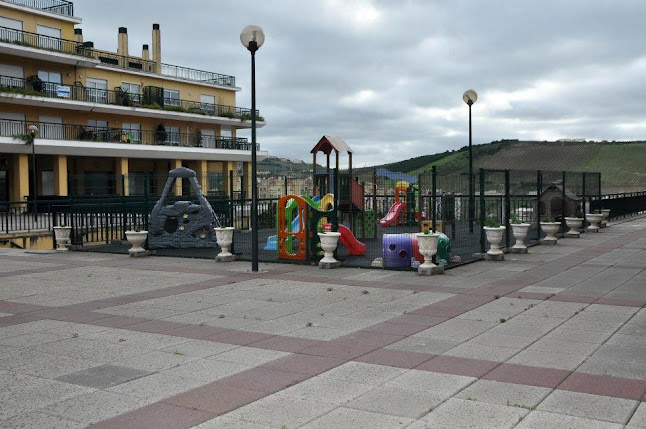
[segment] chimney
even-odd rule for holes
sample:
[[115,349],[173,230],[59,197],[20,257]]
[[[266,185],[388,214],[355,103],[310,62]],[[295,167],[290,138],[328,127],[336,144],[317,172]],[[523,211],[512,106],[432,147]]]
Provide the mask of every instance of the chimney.
[[76,42],[81,43],[83,43],[83,38],[82,29],[78,28],[76,28],[75,30],[74,28],[74,33]]
[[153,24],[152,37],[152,52],[153,60],[155,63],[155,72],[161,75],[161,41],[160,28],[159,24]]
[[123,27],[120,27],[118,31],[118,45],[117,54],[123,56],[128,56],[128,41],[127,28]]
[[149,59],[149,45],[145,44],[144,44],[142,48],[142,59],[146,61],[150,60]]

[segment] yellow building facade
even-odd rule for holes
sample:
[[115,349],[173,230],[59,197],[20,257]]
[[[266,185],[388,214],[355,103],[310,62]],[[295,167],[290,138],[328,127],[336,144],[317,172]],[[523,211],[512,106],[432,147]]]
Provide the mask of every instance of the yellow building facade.
[[[241,175],[249,177],[252,148],[247,139],[237,137],[237,130],[251,127],[251,109],[236,107],[237,87],[233,76],[162,63],[160,24],[152,24],[151,45],[143,45],[136,55],[129,45],[127,29],[122,27],[117,30],[118,50],[114,52],[97,49],[92,42],[85,40],[80,18],[74,16],[72,3],[64,0],[0,0],[0,201],[22,201],[38,197],[97,194],[117,194],[160,193],[169,170],[182,166],[195,170],[205,193],[228,194]],[[250,181],[245,179],[243,191],[250,195]],[[256,113],[258,127],[265,126],[264,118]],[[258,161],[267,156],[266,152],[258,151]],[[32,125],[38,130],[32,135],[29,130]],[[177,186],[175,192],[182,193],[182,186]],[[36,181],[32,180],[35,163]]]

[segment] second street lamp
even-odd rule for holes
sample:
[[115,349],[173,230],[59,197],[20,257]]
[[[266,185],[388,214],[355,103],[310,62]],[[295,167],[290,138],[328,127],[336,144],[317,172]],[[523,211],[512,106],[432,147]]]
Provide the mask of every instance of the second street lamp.
[[258,203],[256,145],[256,108],[255,85],[255,52],[263,45],[265,37],[262,28],[256,25],[249,25],[244,27],[240,34],[241,43],[251,52],[251,92],[252,96],[251,117],[251,123],[252,151],[251,155],[252,171],[251,183],[252,187],[251,219],[252,233],[252,272],[258,272],[258,211],[257,207]]
[[473,234],[474,222],[474,210],[475,206],[474,189],[473,164],[472,141],[471,109],[471,107],[477,100],[477,95],[476,91],[469,89],[463,93],[463,100],[469,107],[469,182],[468,186],[469,200],[468,214],[469,222],[469,231]]

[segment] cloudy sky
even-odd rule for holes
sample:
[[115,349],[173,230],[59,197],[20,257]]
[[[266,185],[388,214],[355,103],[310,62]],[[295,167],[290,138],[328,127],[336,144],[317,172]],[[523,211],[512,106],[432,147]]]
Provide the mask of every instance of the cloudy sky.
[[240,30],[249,23],[263,26],[267,40],[257,55],[257,103],[268,125],[258,131],[258,142],[273,155],[310,160],[309,151],[323,134],[342,136],[354,150],[355,167],[393,161],[459,148],[468,144],[468,109],[462,100],[464,90],[474,88],[480,96],[473,108],[474,145],[506,138],[537,140],[576,138],[616,140],[645,139],[646,51],[644,47],[646,4],[643,0],[279,0],[264,1],[255,0],[110,0],[75,0],[75,14],[83,19],[84,39],[94,41],[97,48],[116,51],[118,26],[128,27],[131,54],[140,52],[142,43],[150,44],[152,22],[161,24],[163,62],[237,76],[238,106],[250,107],[250,57],[239,41]]

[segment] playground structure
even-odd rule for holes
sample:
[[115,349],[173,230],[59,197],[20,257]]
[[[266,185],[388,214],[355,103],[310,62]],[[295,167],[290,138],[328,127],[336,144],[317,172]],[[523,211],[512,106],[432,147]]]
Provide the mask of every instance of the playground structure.
[[[380,265],[387,268],[405,268],[414,266],[414,261],[419,264],[423,263],[424,258],[419,251],[418,239],[414,233],[405,233],[401,234],[384,234],[382,237],[382,246],[383,258]],[[439,264],[447,265],[451,248],[449,238],[444,234],[440,233],[438,241],[438,246],[437,259]]]
[[403,180],[401,180],[395,183],[395,202],[390,209],[384,218],[380,220],[381,227],[389,227],[393,225],[414,225],[418,220],[418,206],[417,202],[419,198],[418,184],[414,183],[412,184]]

